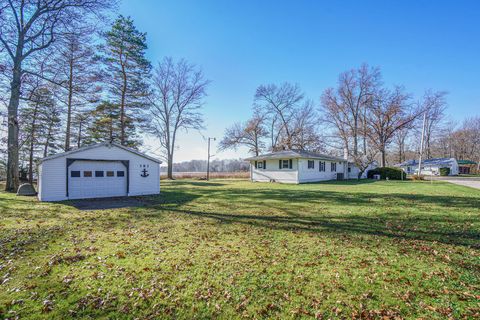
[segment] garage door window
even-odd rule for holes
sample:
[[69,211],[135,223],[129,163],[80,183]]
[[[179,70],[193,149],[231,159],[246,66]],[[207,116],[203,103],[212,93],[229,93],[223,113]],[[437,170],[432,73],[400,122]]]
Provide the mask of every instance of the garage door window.
[[71,171],[71,177],[80,177],[80,171]]
[[106,176],[109,177],[114,177],[114,171],[106,171]]
[[95,177],[104,177],[104,172],[102,171],[95,171]]
[[84,177],[92,177],[92,171],[84,171],[83,174]]
[[124,171],[117,171],[117,177],[124,177]]

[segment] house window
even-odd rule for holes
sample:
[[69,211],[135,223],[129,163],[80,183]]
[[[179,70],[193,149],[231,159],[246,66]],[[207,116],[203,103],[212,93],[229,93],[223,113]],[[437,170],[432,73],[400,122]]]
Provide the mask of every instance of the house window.
[[336,172],[337,170],[337,163],[332,162],[331,165],[331,172]]
[[92,177],[92,171],[84,171],[83,174],[84,177]]
[[114,177],[114,171],[106,171],[106,176],[109,177]]
[[104,171],[95,171],[95,177],[104,177]]
[[263,162],[261,161],[257,163],[257,168],[259,169],[263,169]]
[[348,167],[348,171],[350,174],[351,170],[351,167]]
[[117,171],[117,177],[124,177],[124,171]]
[[308,169],[314,169],[314,160],[308,160]]
[[288,169],[289,167],[289,160],[282,160],[282,169]]
[[321,172],[325,172],[325,168],[326,164],[324,161],[319,161],[319,171]]
[[71,171],[71,177],[80,177],[80,171]]

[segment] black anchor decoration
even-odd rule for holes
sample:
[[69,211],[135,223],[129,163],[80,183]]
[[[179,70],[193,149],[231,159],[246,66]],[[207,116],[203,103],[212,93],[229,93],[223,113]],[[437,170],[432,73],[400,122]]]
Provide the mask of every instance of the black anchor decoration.
[[144,178],[149,176],[148,171],[145,169],[143,169],[142,172],[141,177],[145,177]]

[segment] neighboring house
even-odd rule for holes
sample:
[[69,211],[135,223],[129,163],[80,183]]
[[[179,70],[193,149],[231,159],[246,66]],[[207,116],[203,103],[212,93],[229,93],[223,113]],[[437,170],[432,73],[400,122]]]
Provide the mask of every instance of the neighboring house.
[[148,195],[160,193],[160,167],[161,161],[132,149],[113,143],[99,143],[50,156],[42,159],[38,167],[38,198],[42,201],[57,201],[74,199]]
[[304,151],[293,150],[269,153],[244,159],[252,164],[250,171],[252,181],[259,182],[273,182],[292,183],[296,184],[301,183],[331,180],[341,180],[349,178],[357,178],[358,174],[358,169],[346,160],[344,158]]
[[459,168],[459,174],[473,174],[477,173],[477,163],[473,161],[469,160],[457,160],[457,161]]
[[[450,175],[458,175],[459,171],[459,166],[455,158],[433,158],[431,159],[422,160],[422,166],[421,173],[424,175],[440,175],[440,168],[450,168]],[[415,174],[418,172],[418,168],[419,164],[418,160],[409,160],[402,163],[396,166],[402,168],[405,173],[410,174]]]

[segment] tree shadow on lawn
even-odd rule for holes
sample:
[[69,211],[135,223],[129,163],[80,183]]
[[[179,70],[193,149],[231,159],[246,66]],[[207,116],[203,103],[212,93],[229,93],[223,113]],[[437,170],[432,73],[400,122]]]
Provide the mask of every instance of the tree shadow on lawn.
[[[285,204],[323,203],[334,206],[353,206],[360,205],[364,206],[381,205],[385,205],[382,201],[388,201],[401,206],[407,206],[411,208],[417,205],[421,205],[423,210],[427,206],[443,207],[448,208],[468,208],[480,210],[480,197],[466,197],[462,196],[413,194],[395,193],[385,193],[383,194],[363,192],[331,191],[322,190],[266,189],[248,190],[237,188],[238,189],[217,190],[209,192],[209,196],[228,201],[234,201],[237,199],[251,198],[254,202],[270,201],[274,200]],[[192,191],[202,192],[193,189]],[[182,192],[178,190],[174,192]]]
[[[461,214],[466,210],[480,209],[480,197],[443,196],[416,194],[404,194],[400,193],[386,194],[321,191],[268,189],[250,190],[237,188],[225,190],[202,192],[197,189],[187,191],[177,190],[165,191],[163,195],[166,202],[153,206],[154,210],[178,212],[199,217],[211,218],[224,223],[239,223],[262,227],[293,231],[324,232],[340,232],[373,235],[412,240],[424,240],[480,248],[480,230],[475,228],[480,222],[480,215]],[[181,207],[186,201],[175,201],[174,199],[188,198],[188,202],[202,195],[214,202],[209,202],[210,210],[204,211]],[[249,214],[263,211],[275,214]],[[231,213],[232,208],[246,213]],[[330,209],[336,209],[338,213],[332,214]],[[375,206],[379,206],[378,211],[371,211]],[[451,213],[452,208],[462,209]],[[155,216],[151,211],[148,216]],[[238,203],[237,209],[234,203]]]
[[[273,229],[277,230],[314,232],[323,233],[327,232],[334,233],[338,232],[380,236],[410,240],[420,240],[440,242],[446,244],[450,244],[480,248],[480,232],[475,230],[463,231],[457,231],[439,230],[439,224],[443,222],[438,219],[420,219],[416,218],[408,227],[403,219],[396,221],[404,223],[401,227],[393,225],[389,227],[381,216],[369,217],[354,215],[335,216],[329,215],[325,215],[313,217],[309,216],[300,217],[265,215],[255,215],[208,212],[189,210],[185,210],[177,208],[157,208],[160,210],[166,210],[185,214],[203,218],[211,218],[223,223],[236,223],[247,224],[253,226]],[[432,226],[430,230],[419,230],[419,224],[428,225]],[[479,219],[472,219],[468,221],[474,221],[478,223]]]
[[317,184],[322,185],[353,185],[351,186],[369,184],[378,182],[378,180],[368,179],[363,179],[359,180],[355,179],[349,179],[347,180],[332,180],[324,181],[312,182],[308,182],[300,184],[301,185],[313,185]]

